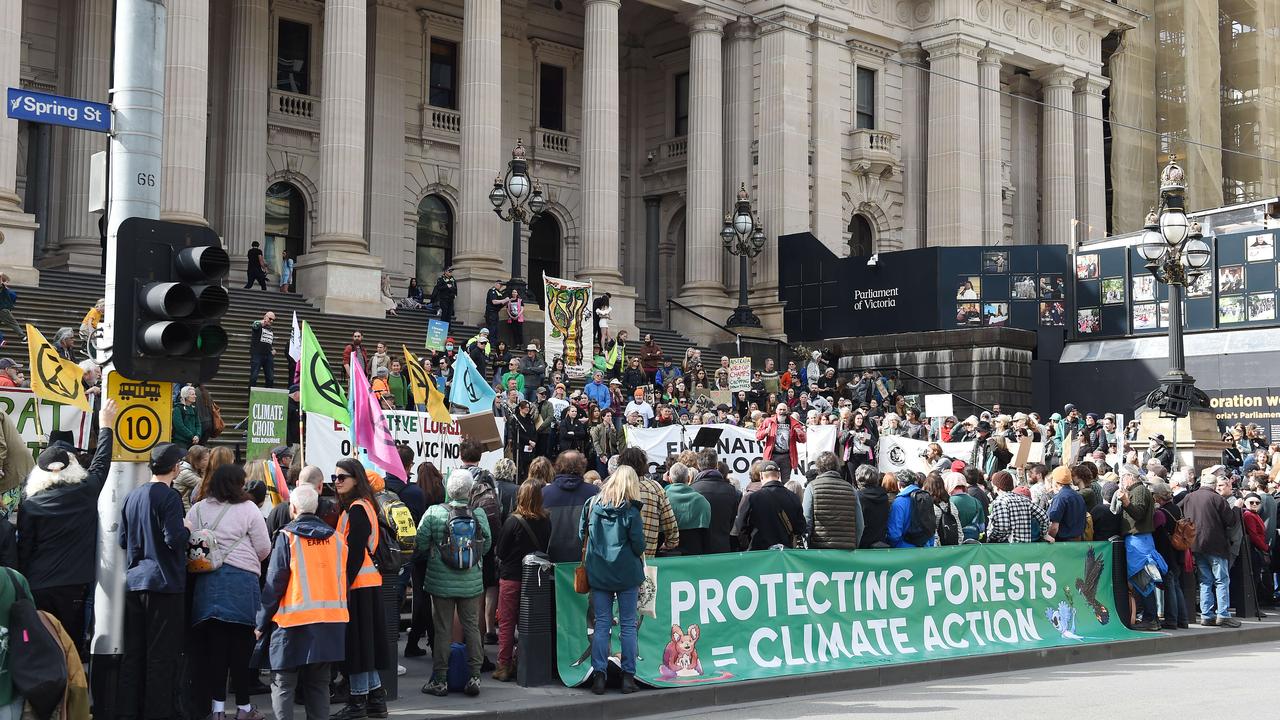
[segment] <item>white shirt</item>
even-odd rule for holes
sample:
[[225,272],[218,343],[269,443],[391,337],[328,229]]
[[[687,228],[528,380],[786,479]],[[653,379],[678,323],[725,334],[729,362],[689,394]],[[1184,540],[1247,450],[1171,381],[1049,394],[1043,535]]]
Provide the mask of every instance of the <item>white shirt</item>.
[[629,417],[632,412],[638,412],[644,420],[644,427],[651,426],[654,416],[654,412],[652,407],[649,403],[642,401],[638,403],[633,400],[625,408],[623,417]]

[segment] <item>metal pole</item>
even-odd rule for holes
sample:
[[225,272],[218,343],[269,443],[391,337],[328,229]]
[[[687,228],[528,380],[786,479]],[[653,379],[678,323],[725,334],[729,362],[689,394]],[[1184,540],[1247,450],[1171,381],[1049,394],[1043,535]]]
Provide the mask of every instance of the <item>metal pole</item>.
[[[113,52],[113,76],[115,87],[111,88],[113,131],[110,140],[110,162],[105,291],[106,306],[99,348],[107,351],[113,343],[115,276],[118,228],[129,217],[159,219],[166,32],[166,9],[164,0],[117,0]],[[115,718],[117,711],[117,686],[124,631],[124,557],[117,541],[122,498],[144,479],[142,463],[113,462],[107,483],[99,496],[98,563],[95,591],[95,631],[91,646],[95,715]],[[109,361],[103,369],[103,387],[115,369]]]
[[745,254],[740,254],[739,259],[739,307],[747,310],[749,301],[748,288],[748,280],[749,276],[748,265],[748,260]]
[[523,277],[520,268],[521,244],[521,222],[518,216],[514,216],[512,220],[511,257],[511,277],[513,280]]
[[1186,374],[1183,339],[1182,300],[1183,286],[1179,283],[1168,283],[1169,318],[1169,343],[1170,375],[1180,378]]

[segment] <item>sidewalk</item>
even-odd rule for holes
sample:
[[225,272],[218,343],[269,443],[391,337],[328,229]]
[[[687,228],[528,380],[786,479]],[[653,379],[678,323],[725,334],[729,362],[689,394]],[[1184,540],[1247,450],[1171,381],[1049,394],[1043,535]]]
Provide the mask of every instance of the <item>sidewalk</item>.
[[[605,696],[595,696],[585,689],[572,689],[557,685],[541,688],[522,688],[514,683],[493,682],[486,673],[479,698],[470,698],[458,693],[440,699],[419,692],[430,671],[430,657],[399,659],[409,672],[400,678],[400,699],[388,705],[392,719],[463,718],[472,720],[610,720],[748,702],[966,676],[1239,645],[1280,640],[1280,616],[1272,615],[1261,621],[1245,620],[1239,629],[1193,627],[1189,629],[1145,634],[1142,639],[1031,651],[835,671],[826,673],[677,689],[645,690],[626,697],[612,689]],[[492,658],[497,648],[486,648]]]

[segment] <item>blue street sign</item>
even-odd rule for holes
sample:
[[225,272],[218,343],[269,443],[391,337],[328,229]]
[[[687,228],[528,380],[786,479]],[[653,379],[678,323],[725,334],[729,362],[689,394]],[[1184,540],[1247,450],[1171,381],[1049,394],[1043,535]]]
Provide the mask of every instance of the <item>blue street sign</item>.
[[110,132],[111,116],[109,104],[101,103],[8,87],[7,104],[7,117],[14,119],[46,124],[51,124],[104,133]]

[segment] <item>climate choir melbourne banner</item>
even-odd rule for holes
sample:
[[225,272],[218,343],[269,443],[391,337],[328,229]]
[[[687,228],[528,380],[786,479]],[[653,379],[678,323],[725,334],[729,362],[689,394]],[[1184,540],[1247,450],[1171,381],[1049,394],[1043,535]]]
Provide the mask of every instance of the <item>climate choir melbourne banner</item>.
[[[417,468],[422,462],[430,461],[446,475],[450,469],[461,466],[459,455],[462,436],[458,423],[440,423],[432,420],[426,412],[385,411],[388,427],[397,444],[407,446],[414,450],[415,457],[409,472],[416,475]],[[328,470],[335,466],[336,462],[351,453],[351,432],[342,424],[320,416],[310,416],[307,424],[304,450],[306,462]],[[501,449],[483,454],[480,465],[490,470],[502,455]],[[498,424],[499,435],[505,431],[504,425]]]
[[[1029,650],[1136,638],[1139,634],[1125,628],[1114,613],[1110,545],[1098,543],[969,545],[941,548],[845,551],[762,551],[758,552],[649,560],[657,578],[641,587],[640,598],[652,602],[653,612],[640,614],[637,680],[660,687],[729,682],[861,667]],[[586,596],[573,592],[574,562],[556,565],[557,664],[561,680],[570,687],[584,682],[591,673]],[[615,656],[620,646],[616,625],[612,636]]]
[[[651,469],[665,463],[668,455],[686,450],[700,428],[709,427],[723,430],[716,449],[719,456],[730,468],[732,478],[742,487],[749,483],[747,474],[752,464],[762,459],[763,443],[755,439],[755,431],[725,424],[714,424],[701,426],[674,425],[662,428],[626,428],[627,445],[645,450]],[[834,450],[837,430],[832,424],[806,427],[807,442],[797,444],[798,460],[802,470],[807,469],[821,451]]]
[[246,458],[255,459],[266,457],[272,447],[283,444],[287,436],[287,414],[288,392],[284,389],[277,389],[254,387],[250,389],[250,400],[249,404],[250,416],[246,436]]
[[568,373],[579,378],[591,371],[593,363],[593,331],[592,284],[560,279],[544,275],[545,297],[544,348],[548,363],[557,356],[563,358]]

